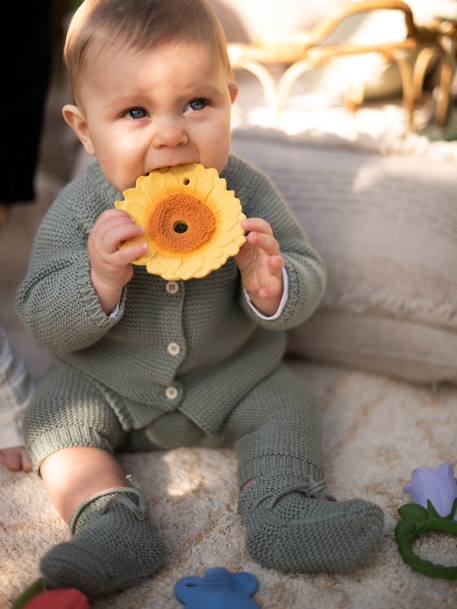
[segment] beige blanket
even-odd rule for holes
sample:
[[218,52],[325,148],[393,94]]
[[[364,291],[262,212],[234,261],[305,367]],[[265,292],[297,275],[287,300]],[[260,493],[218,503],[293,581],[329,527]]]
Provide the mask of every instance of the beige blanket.
[[[434,467],[442,463],[456,461],[457,391],[456,387],[421,388],[379,376],[337,368],[291,362],[322,402],[324,451],[330,492],[341,499],[359,496],[380,503],[386,514],[385,540],[380,553],[363,569],[349,575],[286,575],[262,568],[250,559],[245,550],[243,526],[237,513],[236,460],[231,450],[182,449],[164,453],[122,455],[121,460],[126,470],[133,473],[144,488],[156,521],[169,548],[169,564],[158,576],[139,587],[94,604],[94,609],[177,609],[181,607],[173,592],[175,582],[186,575],[201,575],[210,567],[222,565],[234,571],[249,571],[259,577],[260,589],[255,598],[262,609],[441,609],[457,607],[457,583],[431,579],[416,573],[401,561],[393,535],[399,506],[410,500],[401,490],[416,466]],[[37,475],[16,475],[1,469],[0,477],[0,608],[8,608],[18,593],[38,576],[38,560],[48,548],[67,538],[67,530],[51,505]],[[457,564],[456,540],[445,536],[421,540],[416,550],[424,557],[447,564]]]

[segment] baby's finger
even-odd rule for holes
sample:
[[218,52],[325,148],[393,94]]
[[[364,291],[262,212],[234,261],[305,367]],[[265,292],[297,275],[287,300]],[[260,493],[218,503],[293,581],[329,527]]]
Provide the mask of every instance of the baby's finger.
[[128,223],[133,222],[130,216],[126,212],[118,210],[108,210],[99,215],[92,228],[91,232],[102,233],[107,230],[111,227],[117,224],[124,223]]
[[269,261],[269,266],[273,273],[274,272],[282,272],[283,269],[285,265],[284,259],[282,255],[273,255],[275,256],[270,256]]
[[144,229],[136,224],[128,223],[117,226],[103,236],[100,241],[100,244],[103,250],[110,253],[114,252],[118,249],[119,245],[131,238],[139,237],[140,235],[144,234]]
[[248,236],[248,242],[257,247],[261,248],[270,256],[274,256],[280,254],[279,244],[276,239],[272,236],[267,234],[255,232],[251,232]]
[[97,225],[97,223],[92,230],[93,237],[95,237],[99,240],[102,240],[114,230],[119,227],[126,226],[137,226],[129,216],[125,215],[119,216],[112,216],[101,222]]
[[144,243],[134,245],[120,248],[113,254],[112,259],[113,264],[122,267],[147,254],[149,250],[148,244]]
[[243,220],[241,224],[243,229],[248,232],[253,231],[270,235],[273,235],[273,231],[269,223],[263,219],[259,218],[248,218]]
[[251,266],[255,262],[256,252],[255,247],[250,244],[249,242],[245,242],[245,243],[240,249],[238,253],[235,257],[235,261],[238,266],[244,270]]
[[137,225],[130,217],[126,215],[121,216],[112,216],[108,218],[99,225],[98,230],[103,233],[108,232],[119,226],[123,226]]
[[[262,295],[262,297],[274,297],[282,288],[282,263],[281,265],[282,256],[277,256],[271,257],[265,256],[265,259],[258,265],[257,274],[259,286],[259,290],[263,291],[266,290]],[[278,262],[271,263],[275,258]],[[272,268],[272,265],[278,268]]]
[[106,210],[99,215],[96,221],[96,224],[100,222],[105,222],[112,218],[122,218],[126,219],[127,218],[131,219],[131,217],[128,213],[123,210],[113,208]]

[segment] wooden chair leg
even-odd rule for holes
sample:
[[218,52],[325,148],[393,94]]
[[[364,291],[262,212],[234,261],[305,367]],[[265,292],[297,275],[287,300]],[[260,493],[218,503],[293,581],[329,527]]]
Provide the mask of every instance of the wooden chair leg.
[[414,130],[414,116],[415,98],[413,82],[413,70],[408,61],[404,57],[392,51],[391,57],[397,65],[399,69],[402,84],[403,102],[405,113],[407,131],[410,132]]
[[425,77],[433,60],[437,58],[440,52],[436,48],[430,47],[424,47],[418,54],[413,69],[413,85],[414,95],[416,102],[421,100],[423,96]]
[[255,61],[244,59],[233,65],[234,69],[244,69],[256,76],[261,83],[265,104],[273,113],[277,114],[278,104],[276,86],[274,79],[266,67]]
[[436,90],[437,97],[436,102],[435,121],[439,127],[446,127],[449,118],[451,103],[451,87],[454,75],[454,67],[452,62],[448,55],[445,55],[442,60],[440,68],[440,73],[439,84]]

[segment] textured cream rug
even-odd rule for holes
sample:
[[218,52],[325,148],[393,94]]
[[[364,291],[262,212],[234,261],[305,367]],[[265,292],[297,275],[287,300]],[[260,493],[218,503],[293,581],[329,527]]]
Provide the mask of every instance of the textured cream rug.
[[[126,470],[132,472],[144,488],[156,521],[169,548],[169,565],[154,579],[139,587],[94,604],[94,609],[177,609],[181,606],[174,596],[173,587],[177,579],[189,575],[201,575],[210,567],[222,565],[234,571],[250,571],[259,578],[260,589],[255,598],[262,609],[455,609],[457,605],[457,583],[431,579],[414,572],[401,561],[393,536],[398,507],[410,499],[401,491],[415,467],[422,465],[434,468],[443,462],[456,463],[457,387],[424,388],[365,373],[298,362],[291,362],[322,403],[323,435],[329,490],[340,499],[359,496],[378,502],[386,513],[386,531],[382,550],[366,568],[350,575],[286,575],[262,568],[250,560],[245,549],[243,528],[236,512],[237,492],[235,483],[236,459],[230,450],[182,449],[165,453],[122,455],[121,460]],[[19,592],[38,576],[38,560],[46,550],[67,537],[67,530],[53,509],[37,476],[11,474],[2,469],[0,475],[0,608],[6,609]],[[423,540],[418,549],[421,555],[444,564],[457,564],[456,538]]]

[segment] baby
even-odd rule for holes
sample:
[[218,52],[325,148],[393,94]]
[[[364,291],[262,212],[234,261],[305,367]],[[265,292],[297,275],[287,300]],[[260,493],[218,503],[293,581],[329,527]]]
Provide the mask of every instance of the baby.
[[[338,502],[326,495],[321,453],[318,408],[300,380],[282,363],[285,347],[285,331],[304,322],[314,311],[325,289],[324,265],[266,175],[230,153],[230,113],[237,93],[220,24],[204,0],[86,0],[75,14],[68,31],[65,53],[75,104],[63,107],[64,118],[97,162],[64,189],[46,215],[37,233],[28,273],[17,295],[23,322],[57,357],[37,389],[24,422],[26,447],[60,515],[69,522],[72,538],[47,552],[40,566],[47,587],[77,587],[93,599],[132,586],[151,576],[164,564],[165,550],[142,493],[125,474],[113,455],[118,450],[160,450],[186,446],[233,445],[238,457],[239,511],[246,528],[247,547],[254,560],[267,567],[294,572],[338,572],[356,569],[379,547],[383,534],[383,513],[377,506],[362,500]],[[120,248],[121,243],[141,235],[143,230],[113,204],[139,177],[157,169],[195,162],[217,169],[242,202],[247,240],[237,256],[203,279],[166,281],[131,263],[145,254],[144,244]]]

